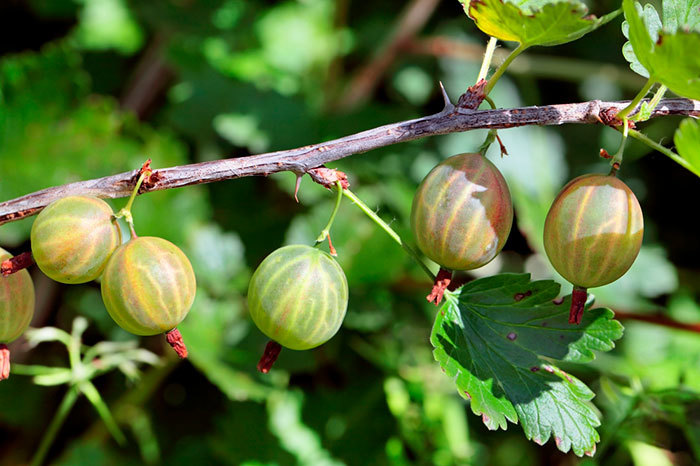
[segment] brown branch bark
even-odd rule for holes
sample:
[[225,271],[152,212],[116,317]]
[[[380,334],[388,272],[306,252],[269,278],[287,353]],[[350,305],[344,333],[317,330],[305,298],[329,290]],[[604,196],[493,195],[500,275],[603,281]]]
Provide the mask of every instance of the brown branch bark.
[[[299,175],[307,173],[317,182],[325,185],[326,180],[316,171],[310,170],[336,160],[382,147],[426,137],[478,129],[499,129],[530,125],[559,125],[568,123],[593,124],[598,123],[601,112],[615,113],[623,108],[628,102],[609,102],[595,101],[567,104],[491,110],[470,110],[454,107],[448,100],[443,111],[433,115],[383,126],[331,141],[293,149],[238,158],[218,160],[155,170],[152,178],[153,182],[141,188],[141,192],[156,191],[250,176],[263,175],[284,171],[290,171]],[[0,203],[0,225],[36,214],[53,200],[72,195],[90,195],[102,198],[117,198],[129,196],[135,184],[138,170],[132,171],[45,189]],[[653,112],[652,117],[671,115],[686,115],[700,117],[700,101],[685,99],[666,99],[661,102]]]
[[620,320],[632,320],[650,323],[651,324],[677,329],[683,330],[696,333],[700,333],[700,323],[690,324],[673,320],[661,314],[642,314],[630,312],[626,312],[615,310],[615,317]]

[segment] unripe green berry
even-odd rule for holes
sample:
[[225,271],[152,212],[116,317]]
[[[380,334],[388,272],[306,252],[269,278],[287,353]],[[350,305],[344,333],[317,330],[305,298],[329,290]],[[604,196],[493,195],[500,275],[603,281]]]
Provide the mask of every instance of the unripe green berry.
[[188,259],[180,249],[169,241],[155,237],[138,237],[120,246],[111,257],[104,271],[101,284],[103,301],[110,315],[119,326],[135,335],[154,335],[167,332],[174,328],[185,318],[193,303],[196,290],[196,282],[194,272]]
[[503,248],[512,226],[513,212],[511,197],[505,179],[493,163],[480,153],[467,153],[450,157],[433,168],[420,184],[413,200],[411,215],[411,227],[418,247],[426,256],[446,269],[457,270],[468,270],[480,267],[491,261]]
[[31,232],[31,244],[33,257],[40,269],[49,277],[58,282],[72,284],[84,283],[96,279],[103,271],[110,257],[121,241],[120,231],[110,206],[104,201],[95,197],[85,196],[70,196],[53,202],[40,212],[34,222]]
[[[35,299],[34,288],[31,277],[26,270],[21,270],[5,277],[0,276],[0,343],[8,343],[19,337],[26,329],[30,323],[34,312]],[[12,257],[8,252],[0,247],[0,263]]]
[[303,245],[290,245],[278,249],[265,258],[254,273],[250,281],[248,292],[248,306],[251,317],[257,326],[263,333],[283,346],[296,350],[306,350],[323,344],[336,334],[342,323],[347,309],[348,299],[348,287],[346,278],[342,269],[330,255],[318,249]]
[[560,192],[554,201],[546,218],[544,232],[544,244],[547,255],[554,268],[568,281],[580,288],[588,288],[602,286],[617,280],[629,269],[640,251],[643,235],[643,215],[636,197],[626,184],[614,176],[595,174],[579,176],[568,183]]

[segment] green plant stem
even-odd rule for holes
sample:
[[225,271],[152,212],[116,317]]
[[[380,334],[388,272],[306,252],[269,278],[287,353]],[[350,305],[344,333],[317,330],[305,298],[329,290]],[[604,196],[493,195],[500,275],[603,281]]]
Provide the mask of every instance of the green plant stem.
[[507,68],[514,59],[529,47],[519,44],[517,48],[512,51],[501,65],[497,69],[491,77],[488,82],[484,90],[484,94],[488,95]]
[[[623,109],[616,114],[616,118],[623,120],[626,120],[629,114],[636,108],[639,103],[646,95],[654,84],[655,82],[651,77],[643,87],[640,91],[630,103]],[[624,122],[626,125],[626,121]]]
[[[656,108],[668,89],[665,85],[661,84],[648,104],[648,112],[650,113]],[[641,115],[639,113],[630,119],[636,122],[646,121],[649,117],[645,117],[644,119],[640,118]]]
[[329,236],[330,230],[334,221],[338,211],[341,204],[343,193],[343,189],[340,181],[336,181],[336,187],[337,193],[335,205],[332,212],[329,220],[327,224],[316,239],[316,244],[317,246],[322,242]]
[[623,159],[623,156],[629,131],[629,127],[627,118],[623,119],[622,135],[622,139],[618,150],[612,158],[611,161],[612,169],[611,174],[615,174],[620,167]]
[[115,440],[122,446],[126,443],[126,438],[119,428],[109,409],[96,388],[91,382],[87,381],[79,385],[80,390],[93,405],[102,419],[107,429]]
[[685,168],[700,177],[700,170],[698,170],[683,158],[669,149],[663,146],[637,130],[629,130],[629,135],[634,138],[642,142],[651,148],[660,152],[667,156]]
[[489,41],[486,48],[479,73],[476,82],[480,82],[482,79],[486,79],[497,43],[497,39],[494,37],[490,37]]
[[344,189],[342,193],[356,205],[371,219],[381,228],[397,243],[415,260],[431,279],[433,281],[435,280],[435,276],[430,270],[417,253],[410,246],[406,244],[396,232],[354,194],[348,189]]
[[38,466],[42,464],[50,447],[54,441],[57,434],[78,398],[79,392],[76,386],[71,386],[68,390],[62,401],[42,439],[39,446],[34,455],[31,461],[31,466]]
[[138,238],[137,237],[134,226],[133,217],[131,211],[134,200],[137,195],[140,188],[146,176],[146,172],[142,172],[138,179],[138,180],[125,207],[120,210],[115,216],[117,218],[124,218],[130,229],[132,239]]

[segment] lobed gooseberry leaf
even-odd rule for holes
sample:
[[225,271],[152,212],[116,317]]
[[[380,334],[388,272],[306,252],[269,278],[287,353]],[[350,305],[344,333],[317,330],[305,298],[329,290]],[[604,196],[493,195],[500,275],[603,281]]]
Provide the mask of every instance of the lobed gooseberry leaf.
[[501,40],[519,42],[523,48],[536,45],[551,46],[566,43],[577,39],[606,23],[618,15],[621,10],[617,10],[599,18],[589,14],[586,5],[577,0],[522,0],[517,2],[510,0],[460,0],[466,13],[483,32]]
[[695,174],[700,176],[700,124],[696,119],[688,118],[681,122],[674,136],[674,141],[678,154],[691,165]]
[[622,337],[622,325],[613,319],[613,312],[606,308],[587,309],[580,325],[568,324],[570,296],[557,301],[560,285],[551,280],[531,281],[529,274],[501,274],[470,282],[454,293],[449,293],[436,318],[431,337],[435,358],[449,377],[453,378],[461,396],[470,400],[472,412],[480,416],[489,429],[507,428],[507,422],[521,423],[527,438],[541,445],[553,436],[558,449],[565,452],[572,450],[577,455],[592,455],[600,438],[596,428],[600,422],[590,401],[595,395],[584,383],[554,365],[554,361],[587,362],[594,358],[593,350],[608,351],[614,347],[613,341]]
[[[622,0],[626,20],[623,24],[623,34],[630,40],[623,47],[623,54],[630,63],[630,67],[639,74],[666,85],[669,89],[679,95],[694,99],[700,99],[700,54],[696,53],[700,45],[700,23],[698,19],[700,13],[685,9],[693,7],[685,2],[665,1],[663,24],[653,6],[647,4],[644,8],[632,0]],[[693,0],[689,3],[698,3],[698,0]]]

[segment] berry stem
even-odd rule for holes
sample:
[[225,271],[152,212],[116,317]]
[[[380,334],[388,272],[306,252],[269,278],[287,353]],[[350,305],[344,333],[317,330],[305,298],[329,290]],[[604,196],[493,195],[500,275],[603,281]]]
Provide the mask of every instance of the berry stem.
[[484,55],[479,73],[477,78],[476,83],[480,82],[483,78],[485,80],[487,76],[492,60],[495,49],[496,48],[497,40],[495,37],[490,37]]
[[638,140],[655,150],[667,156],[685,168],[700,177],[700,171],[683,158],[671,150],[658,143],[637,130],[629,130],[629,136]]
[[587,289],[583,287],[574,286],[572,293],[570,312],[569,321],[570,324],[580,324],[582,319],[587,299]]
[[152,174],[152,170],[150,166],[151,159],[148,159],[139,171],[139,176],[135,186],[125,207],[115,214],[115,218],[124,218],[130,229],[132,239],[138,238],[134,227],[133,217],[131,211],[133,203],[144,180]]
[[642,118],[642,114],[638,113],[629,119],[635,122],[639,122],[648,120],[648,115],[656,108],[668,89],[664,84],[660,84],[659,88],[655,92],[653,97],[648,103],[647,108],[648,112],[647,115]]
[[655,82],[654,78],[649,78],[647,82],[631,102],[624,108],[615,115],[615,118],[623,120],[625,127],[628,125],[626,121],[628,116],[637,106],[640,102],[646,95],[654,84]]
[[6,344],[0,344],[0,381],[8,378],[10,373],[10,353],[9,349]]
[[31,252],[24,252],[2,262],[0,266],[0,274],[3,276],[7,276],[29,267],[35,264],[33,257]]
[[343,193],[343,189],[340,181],[336,181],[336,187],[337,193],[335,205],[332,212],[329,220],[327,224],[316,239],[315,247],[318,247],[327,237],[329,240],[329,246],[334,256],[333,251],[335,251],[330,240],[330,230],[334,221],[338,211],[341,204]]
[[180,359],[185,359],[188,355],[188,351],[182,336],[180,332],[176,327],[170,331],[165,333],[166,337],[166,340],[176,353]]
[[31,466],[38,466],[42,464],[57,434],[71,410],[78,398],[79,392],[77,386],[71,386],[61,402],[57,411],[44,435],[38,448],[31,461]]
[[351,200],[356,205],[371,219],[391,237],[394,241],[400,245],[409,256],[413,258],[416,262],[426,273],[430,277],[431,281],[435,281],[435,275],[430,270],[420,257],[409,245],[405,243],[397,233],[353,193],[348,189],[344,189],[343,194]]
[[267,344],[264,351],[262,356],[257,365],[257,370],[266,375],[269,372],[276,361],[280,353],[282,348],[280,344],[276,342],[271,340]]
[[518,47],[511,52],[503,63],[499,66],[491,77],[486,86],[484,90],[484,94],[488,95],[507,68],[512,62],[515,58],[529,47],[519,44]]

